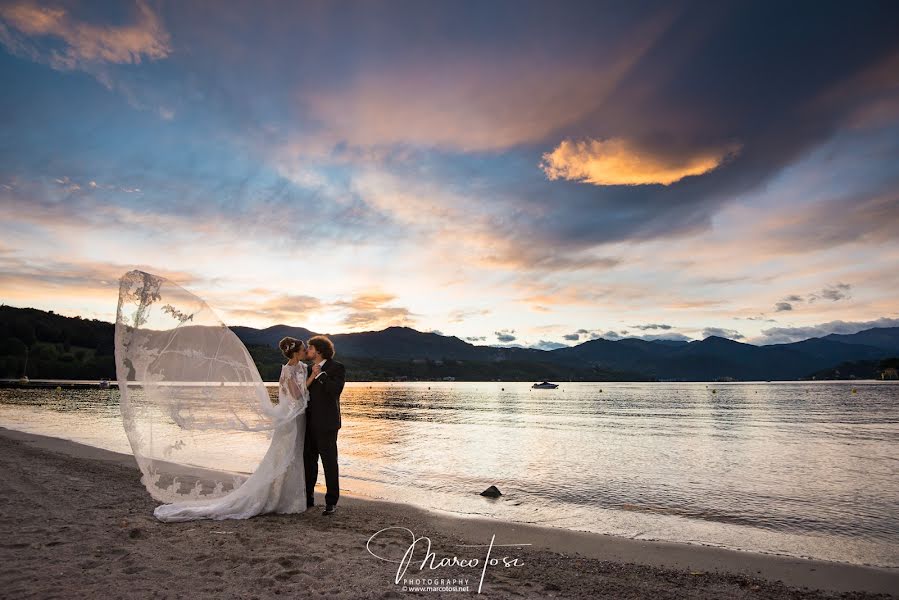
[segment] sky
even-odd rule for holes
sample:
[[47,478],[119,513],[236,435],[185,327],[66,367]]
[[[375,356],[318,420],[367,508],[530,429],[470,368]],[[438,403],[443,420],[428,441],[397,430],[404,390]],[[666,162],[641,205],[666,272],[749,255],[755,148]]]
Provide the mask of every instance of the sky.
[[227,324],[261,327],[284,323],[329,333],[377,330],[396,324],[456,336],[476,344],[554,348],[600,337],[697,340],[716,335],[752,344],[782,343],[899,324],[899,8],[895,2],[455,2],[37,2],[0,0],[0,303],[114,322],[119,277],[135,268],[162,275],[204,298]]

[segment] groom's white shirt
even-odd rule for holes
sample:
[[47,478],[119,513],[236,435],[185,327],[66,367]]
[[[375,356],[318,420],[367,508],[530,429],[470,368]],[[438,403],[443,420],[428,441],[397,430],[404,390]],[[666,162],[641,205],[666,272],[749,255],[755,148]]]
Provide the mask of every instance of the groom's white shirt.
[[[327,360],[328,359],[323,359],[318,363],[317,363],[320,368],[323,368],[323,366]],[[316,379],[321,375],[321,371],[315,378]]]

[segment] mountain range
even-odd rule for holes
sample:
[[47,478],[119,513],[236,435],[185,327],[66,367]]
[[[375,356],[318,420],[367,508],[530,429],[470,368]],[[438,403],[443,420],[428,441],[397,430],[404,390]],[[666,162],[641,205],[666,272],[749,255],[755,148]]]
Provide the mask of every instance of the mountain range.
[[[709,381],[718,379],[753,380],[793,380],[848,370],[837,368],[846,363],[866,364],[862,372],[873,374],[884,359],[899,356],[899,327],[873,328],[851,334],[833,334],[792,343],[757,346],[713,335],[700,341],[648,340],[627,338],[614,341],[600,338],[553,350],[474,345],[453,336],[422,332],[406,327],[390,327],[384,330],[331,335],[339,359],[347,365],[349,378],[356,380],[415,379],[519,380],[632,381],[655,380]],[[114,326],[108,322],[61,316],[50,311],[1,305],[0,310],[0,377],[19,377],[26,371],[25,356],[30,356],[26,374],[33,378],[114,378],[113,339]],[[282,360],[276,343],[285,336],[307,339],[316,333],[303,327],[277,325],[263,329],[240,326],[230,327],[250,351],[264,379],[277,378]]]
[[[330,335],[339,354],[347,357],[402,361],[466,361],[499,364],[507,361],[542,363],[581,369],[631,373],[643,378],[705,381],[724,378],[743,380],[795,380],[845,362],[865,360],[874,361],[899,355],[899,327],[874,328],[851,334],[834,334],[791,343],[758,346],[712,335],[700,341],[647,340],[628,338],[612,341],[601,338],[587,341],[576,346],[547,350],[507,347],[475,346],[456,337],[422,332],[406,327],[390,327],[380,331]],[[231,327],[244,343],[273,346],[285,335],[305,339],[315,333],[305,328],[278,325],[264,329]]]

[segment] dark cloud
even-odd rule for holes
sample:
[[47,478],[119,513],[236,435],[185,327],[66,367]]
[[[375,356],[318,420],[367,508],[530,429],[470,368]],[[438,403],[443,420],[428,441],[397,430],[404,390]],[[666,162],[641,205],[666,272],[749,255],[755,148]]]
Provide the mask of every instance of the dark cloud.
[[851,285],[849,284],[838,283],[838,284],[826,287],[818,293],[810,295],[808,301],[811,303],[819,299],[823,299],[835,301],[851,298],[850,293]]
[[580,333],[574,333],[570,334],[566,334],[562,337],[566,340],[573,341],[578,341],[580,337]]
[[663,324],[648,324],[646,325],[633,325],[634,328],[642,330],[653,330],[660,329],[665,330],[669,330],[673,327],[671,325]]
[[496,331],[494,334],[499,342],[506,343],[513,342],[518,338],[514,335],[515,331],[513,330],[502,330],[500,331]]
[[[568,129],[573,136],[584,138],[636,137],[655,152],[677,154],[684,151],[738,141],[742,151],[729,163],[704,175],[686,178],[669,186],[656,185],[599,187],[570,181],[542,181],[540,176],[524,177],[516,189],[488,187],[491,197],[508,204],[511,217],[497,222],[497,231],[523,248],[537,248],[546,253],[587,248],[622,240],[643,240],[678,237],[708,230],[713,212],[734,197],[762,188],[766,181],[836,133],[863,106],[892,85],[886,77],[834,95],[833,90],[879,64],[899,48],[899,40],[889,22],[895,22],[899,5],[880,4],[878,10],[858,11],[844,5],[828,4],[810,22],[807,10],[797,5],[783,8],[774,22],[765,5],[720,6],[709,15],[707,5],[689,8],[592,115]],[[856,231],[879,231],[880,238],[890,235],[899,216],[895,197],[863,203],[860,217],[848,205],[841,210],[815,211],[821,226],[802,222],[801,235],[821,235],[834,230],[833,224],[847,217],[857,223]],[[757,44],[760,29],[772,33],[763,49]],[[495,159],[504,184],[507,157]],[[479,189],[484,189],[486,175],[480,170]],[[808,68],[827,63],[828,69]]]
[[529,347],[542,350],[552,350],[560,348],[569,347],[565,344],[551,341],[544,340],[540,340],[539,342]]
[[486,336],[476,336],[474,337],[466,337],[465,340],[469,342],[482,342],[487,340]]
[[882,317],[872,321],[850,322],[839,320],[832,321],[816,325],[800,327],[775,327],[762,330],[762,335],[749,341],[754,344],[763,345],[795,342],[815,337],[821,337],[832,333],[843,334],[851,334],[871,328],[884,327],[899,327],[899,318]]
[[821,299],[833,301],[837,301],[851,298],[851,284],[837,283],[838,284],[825,286],[822,290],[805,295],[805,297],[798,295],[789,295],[784,300],[775,304],[775,312],[792,311],[796,303],[804,302],[808,304],[812,304]]
[[692,339],[684,334],[676,333],[667,333],[663,334],[652,334],[641,336],[634,336],[639,339],[646,341],[664,340],[673,341],[692,341]]
[[716,336],[736,340],[745,338],[744,335],[735,330],[726,329],[715,327],[710,327],[703,329],[702,336],[704,338],[711,336]]

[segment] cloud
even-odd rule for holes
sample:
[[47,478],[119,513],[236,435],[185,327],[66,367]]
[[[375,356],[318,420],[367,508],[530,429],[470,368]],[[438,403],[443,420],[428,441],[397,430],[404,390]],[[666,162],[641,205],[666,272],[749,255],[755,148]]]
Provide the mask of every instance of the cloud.
[[[895,238],[895,231],[899,230],[899,194],[896,190],[897,179],[893,176],[882,184],[884,189],[869,191],[831,199],[825,199],[790,210],[779,212],[759,224],[764,231],[767,245],[772,252],[805,253],[816,250],[822,250],[848,244],[876,244],[892,242]],[[899,148],[894,147],[892,151],[892,157]]]
[[710,336],[715,336],[722,337],[734,340],[743,339],[746,337],[736,330],[713,327],[708,327],[702,330],[702,339],[706,338]]
[[[166,58],[172,52],[169,36],[158,17],[145,2],[139,0],[136,4],[136,23],[120,25],[100,25],[75,19],[65,8],[43,7],[31,2],[22,2],[0,7],[0,16],[8,27],[0,24],[0,41],[11,53],[45,63],[59,70],[87,69],[92,65],[105,63],[122,64],[139,64],[143,59],[156,60]],[[55,47],[47,49],[33,42],[35,38],[53,38],[62,45],[60,50]]]
[[668,334],[649,335],[641,336],[637,339],[641,339],[647,341],[663,340],[664,341],[684,341],[689,342],[694,340],[688,336],[683,334],[677,333],[666,333]]
[[529,346],[534,349],[547,350],[551,350],[568,347],[566,344],[550,341],[545,340],[541,340],[535,344]]
[[252,317],[272,323],[294,323],[309,324],[310,314],[322,309],[322,304],[320,300],[311,296],[299,295],[282,295],[259,304],[244,308],[227,308],[229,314],[239,318]]
[[805,302],[808,304],[812,304],[820,299],[837,301],[851,298],[850,292],[852,284],[839,283],[826,286],[820,291],[808,294],[805,297],[794,294],[789,295],[782,301],[775,303],[775,311],[779,312],[792,311],[795,303]]
[[686,177],[706,174],[737,154],[740,148],[739,144],[730,144],[717,149],[685,153],[663,154],[641,148],[631,141],[619,138],[603,140],[591,139],[579,141],[564,140],[552,151],[544,154],[540,167],[550,180],[564,179],[589,183],[600,186],[609,185],[640,185],[655,184],[670,185]]
[[871,321],[850,322],[839,320],[832,321],[816,325],[797,327],[778,327],[763,329],[760,336],[750,340],[752,344],[763,345],[789,343],[817,337],[822,337],[832,333],[843,334],[851,334],[871,328],[886,327],[899,327],[899,318],[882,317]]
[[824,299],[834,301],[851,298],[849,292],[851,288],[850,284],[837,283],[838,284],[825,287],[824,289],[817,293],[809,296],[808,302],[811,303],[819,299]]
[[620,333],[609,330],[605,332],[598,330],[590,330],[582,328],[573,333],[563,335],[563,339],[570,341],[578,341],[582,338],[586,340],[594,340],[599,338],[612,339],[617,339],[627,334],[626,330]]
[[513,342],[518,338],[514,335],[515,331],[513,330],[502,330],[494,332],[494,334],[499,342],[506,343]]
[[[362,69],[329,85],[299,89],[297,100],[312,121],[318,124],[320,133],[334,142],[363,147],[408,146],[436,148],[458,152],[495,152],[550,139],[556,131],[572,127],[595,112],[672,25],[678,9],[664,6],[630,23],[627,36],[616,30],[617,18],[604,12],[591,29],[593,52],[603,54],[602,63],[583,51],[559,56],[525,43],[508,46],[497,43],[492,32],[487,39],[470,39],[462,46],[454,34],[447,39],[446,30],[433,31],[433,23],[458,19],[458,14],[433,15],[433,7],[424,11],[404,11],[403,19],[424,19],[410,27],[422,32],[429,31],[431,39],[391,56],[384,69]],[[516,24],[519,19],[510,12],[492,24],[500,31],[524,25],[526,29],[513,35],[540,36],[541,26],[529,18]],[[395,39],[381,41],[380,47],[393,47]],[[491,17],[484,16],[486,26]]]
[[482,342],[487,340],[486,336],[475,336],[473,337],[466,337],[465,340],[469,342]]
[[565,248],[552,248],[526,240],[517,240],[507,216],[486,211],[480,194],[470,193],[464,186],[436,181],[413,172],[395,172],[386,168],[360,167],[350,172],[351,192],[373,211],[390,219],[407,238],[417,237],[438,256],[449,252],[456,256],[463,249],[468,261],[479,267],[495,270],[516,271],[523,268],[533,271],[550,272],[588,270],[607,270],[619,266],[622,262],[620,258],[586,250],[582,251]]
[[644,330],[651,330],[657,329],[668,330],[672,329],[672,325],[662,324],[649,324],[647,325],[633,325],[632,327],[637,329]]
[[490,315],[492,311],[488,309],[458,309],[450,312],[449,317],[450,322],[456,323],[461,322],[473,317],[484,316]]
[[392,326],[404,326],[414,324],[415,316],[405,307],[387,306],[396,299],[395,295],[383,293],[368,293],[358,295],[349,301],[337,301],[332,305],[348,310],[342,322],[351,328],[372,327],[382,328]]
[[119,290],[119,280],[128,270],[137,269],[158,274],[187,289],[207,287],[209,280],[190,272],[164,268],[158,264],[121,264],[87,260],[35,260],[3,252],[0,257],[0,301],[16,306],[52,310],[62,315],[96,318],[109,322],[115,321],[115,308]]

